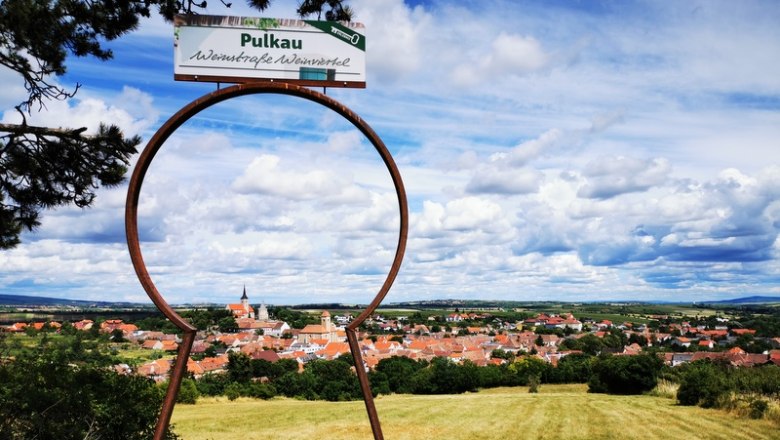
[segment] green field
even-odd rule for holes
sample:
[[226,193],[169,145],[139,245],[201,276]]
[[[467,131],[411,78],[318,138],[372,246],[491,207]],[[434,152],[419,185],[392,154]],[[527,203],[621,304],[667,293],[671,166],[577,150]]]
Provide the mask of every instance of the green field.
[[[587,393],[585,385],[567,386],[542,385],[540,394],[528,394],[525,388],[503,388],[462,395],[424,396],[383,396],[375,400],[386,439],[424,439],[473,440],[530,438],[539,439],[628,439],[661,440],[676,438],[699,439],[777,439],[780,426],[771,421],[742,419],[722,411],[678,406],[671,399],[651,396],[615,396]],[[267,401],[241,399],[231,402],[224,398],[200,400],[197,405],[177,405],[173,417],[176,432],[185,440],[237,440],[266,439],[285,440],[312,438],[347,440],[372,438],[363,402],[328,403],[278,399]]]

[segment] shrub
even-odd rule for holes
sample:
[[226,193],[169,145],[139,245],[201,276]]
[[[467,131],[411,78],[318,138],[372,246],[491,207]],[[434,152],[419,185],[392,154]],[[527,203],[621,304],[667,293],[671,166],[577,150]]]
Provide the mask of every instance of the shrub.
[[729,391],[729,389],[724,372],[717,366],[708,361],[697,361],[687,366],[683,372],[681,378],[680,386],[677,393],[677,399],[680,404],[685,405],[699,405],[706,408],[716,406],[720,397]]
[[541,381],[541,379],[539,375],[533,375],[528,378],[529,393],[538,393]]
[[249,384],[244,386],[243,390],[243,394],[249,397],[257,398],[266,400],[272,398],[276,396],[276,389],[272,385],[258,382],[253,382]]
[[[71,440],[93,438],[139,440],[151,438],[165,393],[153,381],[137,376],[126,376],[117,374],[110,369],[95,365],[82,363],[73,359],[72,353],[48,346],[46,350],[20,354],[14,361],[0,364],[0,438],[7,439]],[[169,430],[165,438],[177,438]]]
[[590,392],[605,392],[611,394],[620,394],[624,395],[639,394],[649,391],[656,387],[659,373],[662,367],[662,361],[654,355],[639,355],[635,356],[607,356],[598,358],[593,367],[593,374],[588,383]]
[[177,402],[185,404],[195,404],[197,400],[200,395],[200,393],[194,380],[185,377],[182,381],[179,392],[177,396]]
[[231,401],[235,400],[241,396],[242,389],[241,385],[235,382],[233,382],[225,387],[224,392],[225,396]]
[[758,419],[762,418],[767,411],[769,407],[769,403],[765,400],[759,398],[754,400],[750,402],[749,406],[750,410],[749,416],[753,419]]
[[196,381],[196,385],[200,394],[207,396],[217,396],[224,395],[225,388],[230,382],[227,374],[206,374]]

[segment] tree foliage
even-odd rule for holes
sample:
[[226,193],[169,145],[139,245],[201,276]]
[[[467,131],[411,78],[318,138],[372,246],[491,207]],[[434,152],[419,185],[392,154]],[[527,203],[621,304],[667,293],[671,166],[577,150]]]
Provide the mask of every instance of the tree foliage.
[[226,368],[231,381],[236,382],[247,382],[252,379],[253,375],[251,359],[247,354],[239,352],[230,352],[228,356],[228,363]]
[[726,379],[724,372],[711,362],[707,361],[698,361],[686,366],[681,376],[680,386],[677,393],[677,398],[680,404],[685,405],[699,405],[706,408],[714,407],[722,394],[729,391]]
[[434,357],[428,366],[419,370],[412,376],[411,381],[413,392],[417,394],[456,394],[471,391],[476,391],[479,387],[479,371],[477,366],[468,360],[459,365],[444,357]]
[[723,406],[728,405],[729,400],[743,395],[773,397],[780,396],[780,366],[774,365],[748,368],[731,366],[727,364],[714,362],[707,360],[701,360],[682,366],[680,374],[680,386],[677,393],[677,399],[681,405],[698,405],[706,408]]
[[425,367],[427,363],[423,362],[419,362],[404,356],[393,356],[379,361],[373,374],[379,373],[383,375],[388,386],[388,392],[385,394],[394,393],[405,394],[413,392],[412,382],[412,378],[416,372]]
[[632,356],[618,356],[608,355],[599,357],[592,367],[592,375],[588,383],[590,392],[596,392],[627,395],[638,394],[652,390],[656,386],[663,363],[658,357],[651,354]]
[[[351,21],[353,16],[353,11],[348,5],[344,5],[342,0],[303,0],[298,7],[297,12],[301,17],[307,17],[316,14],[317,20],[321,20],[324,11],[325,20],[332,21]],[[268,0],[261,0],[253,3],[268,3]]]
[[85,129],[67,130],[31,126],[25,123],[18,125],[0,124],[0,146],[0,249],[12,248],[20,243],[19,236],[24,229],[32,230],[40,225],[39,216],[40,210],[73,203],[79,207],[89,206],[95,200],[95,190],[100,186],[115,186],[121,182],[126,171],[130,156],[136,152],[136,146],[141,142],[139,137],[125,138],[118,127],[101,124],[96,135],[83,135]]
[[[0,440],[42,439],[53,439],[62,440],[96,438],[139,440],[151,438],[163,399],[164,393],[153,381],[142,377],[120,375],[96,362],[83,362],[83,352],[80,348],[67,349],[63,346],[50,344],[32,351],[25,351],[11,361],[0,363]],[[166,438],[177,438],[170,431]]]

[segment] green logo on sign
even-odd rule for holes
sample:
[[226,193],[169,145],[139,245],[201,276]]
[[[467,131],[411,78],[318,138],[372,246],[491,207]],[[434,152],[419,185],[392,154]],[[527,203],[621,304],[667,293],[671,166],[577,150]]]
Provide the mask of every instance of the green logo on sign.
[[360,50],[365,51],[365,36],[337,22],[327,21],[315,21],[305,20],[306,23],[353,46]]

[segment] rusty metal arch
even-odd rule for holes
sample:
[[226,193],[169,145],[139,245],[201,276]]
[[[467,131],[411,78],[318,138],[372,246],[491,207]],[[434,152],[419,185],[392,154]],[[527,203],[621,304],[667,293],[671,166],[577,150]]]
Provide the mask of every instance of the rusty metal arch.
[[146,173],[155,155],[172,133],[189,119],[208,107],[231,98],[257,94],[277,94],[295,96],[320,104],[334,111],[349,121],[369,139],[383,160],[391,176],[398,198],[400,217],[399,236],[395,256],[387,276],[379,291],[364,311],[345,328],[351,353],[355,362],[356,370],[373,434],[376,440],[384,439],[365,368],[358,341],[357,329],[375,310],[386,296],[396,277],[401,265],[405,251],[408,231],[408,206],[405,189],[398,169],[390,153],[380,138],[366,122],[350,109],[324,94],[299,86],[283,83],[253,83],[236,85],[209,93],[189,103],[173,116],[156,132],[140,155],[129,183],[125,212],[126,235],[132,263],[142,286],[157,308],[183,332],[182,343],[179,348],[167,391],[155,430],[154,440],[162,440],[167,430],[196,333],[197,329],[179,315],[164,299],[155,286],[146,268],[140,248],[137,220],[137,212],[141,187]]

